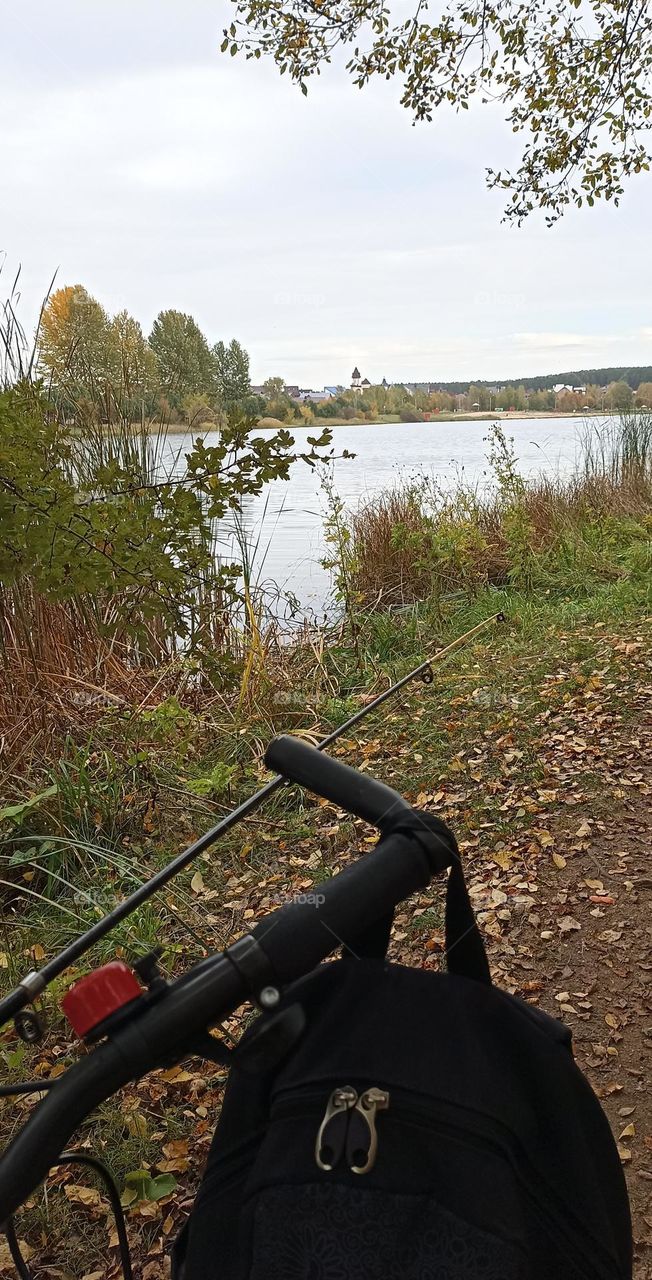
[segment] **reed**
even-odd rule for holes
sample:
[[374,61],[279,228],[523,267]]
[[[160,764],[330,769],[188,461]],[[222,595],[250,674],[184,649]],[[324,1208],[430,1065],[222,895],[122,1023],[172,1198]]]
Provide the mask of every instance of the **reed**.
[[445,491],[428,476],[401,484],[365,503],[348,518],[346,537],[340,539],[340,557],[345,558],[348,597],[354,596],[358,610],[381,611],[461,591],[474,594],[486,587],[510,585],[538,590],[583,590],[599,579],[613,580],[648,564],[652,526],[652,415],[637,412],[601,428],[592,425],[585,434],[576,472],[569,480],[546,476],[527,483],[521,478],[507,442],[498,430],[492,442],[491,455],[494,483],[483,491],[460,485]]

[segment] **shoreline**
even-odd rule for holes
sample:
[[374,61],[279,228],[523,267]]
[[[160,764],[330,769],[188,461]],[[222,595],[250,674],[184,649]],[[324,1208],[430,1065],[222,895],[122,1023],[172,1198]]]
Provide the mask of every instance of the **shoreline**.
[[[499,414],[494,411],[487,411],[460,413],[440,413],[422,421],[403,421],[396,415],[380,415],[376,420],[333,418],[317,418],[311,423],[264,422],[257,425],[267,430],[282,428],[289,430],[303,429],[314,430],[329,427],[363,427],[371,429],[378,426],[395,425],[409,429],[414,426],[434,426],[442,422],[490,422],[535,420],[557,418],[561,420],[618,417],[619,413],[600,409],[590,409],[577,414],[552,410],[528,411],[506,411]],[[170,435],[205,435],[218,429],[216,424],[206,423],[195,428],[183,423],[167,424],[163,429]]]

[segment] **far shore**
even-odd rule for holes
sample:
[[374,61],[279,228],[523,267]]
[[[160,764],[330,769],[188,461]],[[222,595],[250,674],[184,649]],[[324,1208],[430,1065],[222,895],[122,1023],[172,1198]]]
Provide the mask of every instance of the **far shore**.
[[[303,426],[314,431],[325,427],[354,426],[372,428],[379,425],[399,425],[406,428],[416,425],[436,425],[441,422],[487,421],[499,421],[558,418],[562,419],[617,416],[613,411],[598,409],[589,409],[572,413],[555,410],[525,411],[516,410],[500,412],[492,411],[453,413],[443,411],[433,415],[428,419],[416,421],[402,421],[398,415],[380,415],[373,421],[356,418],[317,418],[311,423],[292,422],[288,423],[273,419],[263,419],[257,425],[267,428],[283,428],[292,430]],[[167,433],[185,435],[190,434],[197,435],[208,434],[213,428],[213,424],[205,423],[195,426],[180,423],[166,425]]]

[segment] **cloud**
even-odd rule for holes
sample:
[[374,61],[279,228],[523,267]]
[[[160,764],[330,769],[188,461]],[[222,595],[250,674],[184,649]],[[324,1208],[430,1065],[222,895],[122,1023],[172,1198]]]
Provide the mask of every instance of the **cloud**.
[[265,61],[250,64],[218,55],[221,17],[214,1],[114,0],[109,9],[80,0],[38,1],[16,8],[2,35],[0,194],[2,243],[12,266],[23,263],[24,316],[30,324],[55,267],[61,283],[81,281],[111,310],[127,307],[148,328],[160,308],[173,305],[194,314],[212,341],[236,335],[250,350],[255,382],[276,373],[308,385],[347,381],[356,362],[370,378],[499,378],[594,363],[649,363],[652,358],[648,300],[652,291],[652,260],[647,250],[650,178],[629,190],[622,206],[571,214],[551,233],[535,220],[519,231],[500,224],[501,200],[484,189],[484,166],[508,160],[514,145],[495,108],[471,113],[473,122],[444,113],[434,125],[414,128],[398,103],[398,85],[381,83],[359,93],[336,66],[317,80],[306,99]]
[[535,333],[518,333],[514,335],[514,344],[526,350],[562,350],[571,348],[582,348],[592,344],[601,343],[608,343],[615,339],[607,337],[596,339],[594,335],[563,333]]

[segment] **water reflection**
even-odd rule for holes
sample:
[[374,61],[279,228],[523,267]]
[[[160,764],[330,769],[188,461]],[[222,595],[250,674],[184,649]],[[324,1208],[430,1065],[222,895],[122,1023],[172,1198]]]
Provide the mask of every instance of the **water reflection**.
[[[395,483],[399,477],[428,473],[443,487],[452,486],[460,476],[466,484],[483,487],[491,483],[487,461],[488,422],[434,422],[419,424],[393,424],[333,428],[335,450],[355,453],[354,459],[337,459],[332,465],[335,490],[350,508]],[[253,570],[257,581],[275,585],[281,595],[289,593],[297,598],[305,614],[322,616],[328,607],[330,576],[320,563],[325,553],[323,526],[326,503],[318,473],[300,461],[293,466],[288,481],[273,481],[261,496],[245,498],[240,521],[252,551]],[[532,477],[538,474],[569,476],[577,465],[583,423],[576,418],[512,420],[503,424],[507,436],[512,437],[521,475]],[[191,436],[169,436],[165,448],[166,463],[182,471]],[[239,558],[233,523],[226,519],[220,532],[220,549],[227,560]],[[314,428],[291,428],[298,447],[308,449],[306,437],[314,432]],[[218,442],[216,434],[206,432],[206,445]],[[260,430],[260,435],[272,435],[272,430]]]

